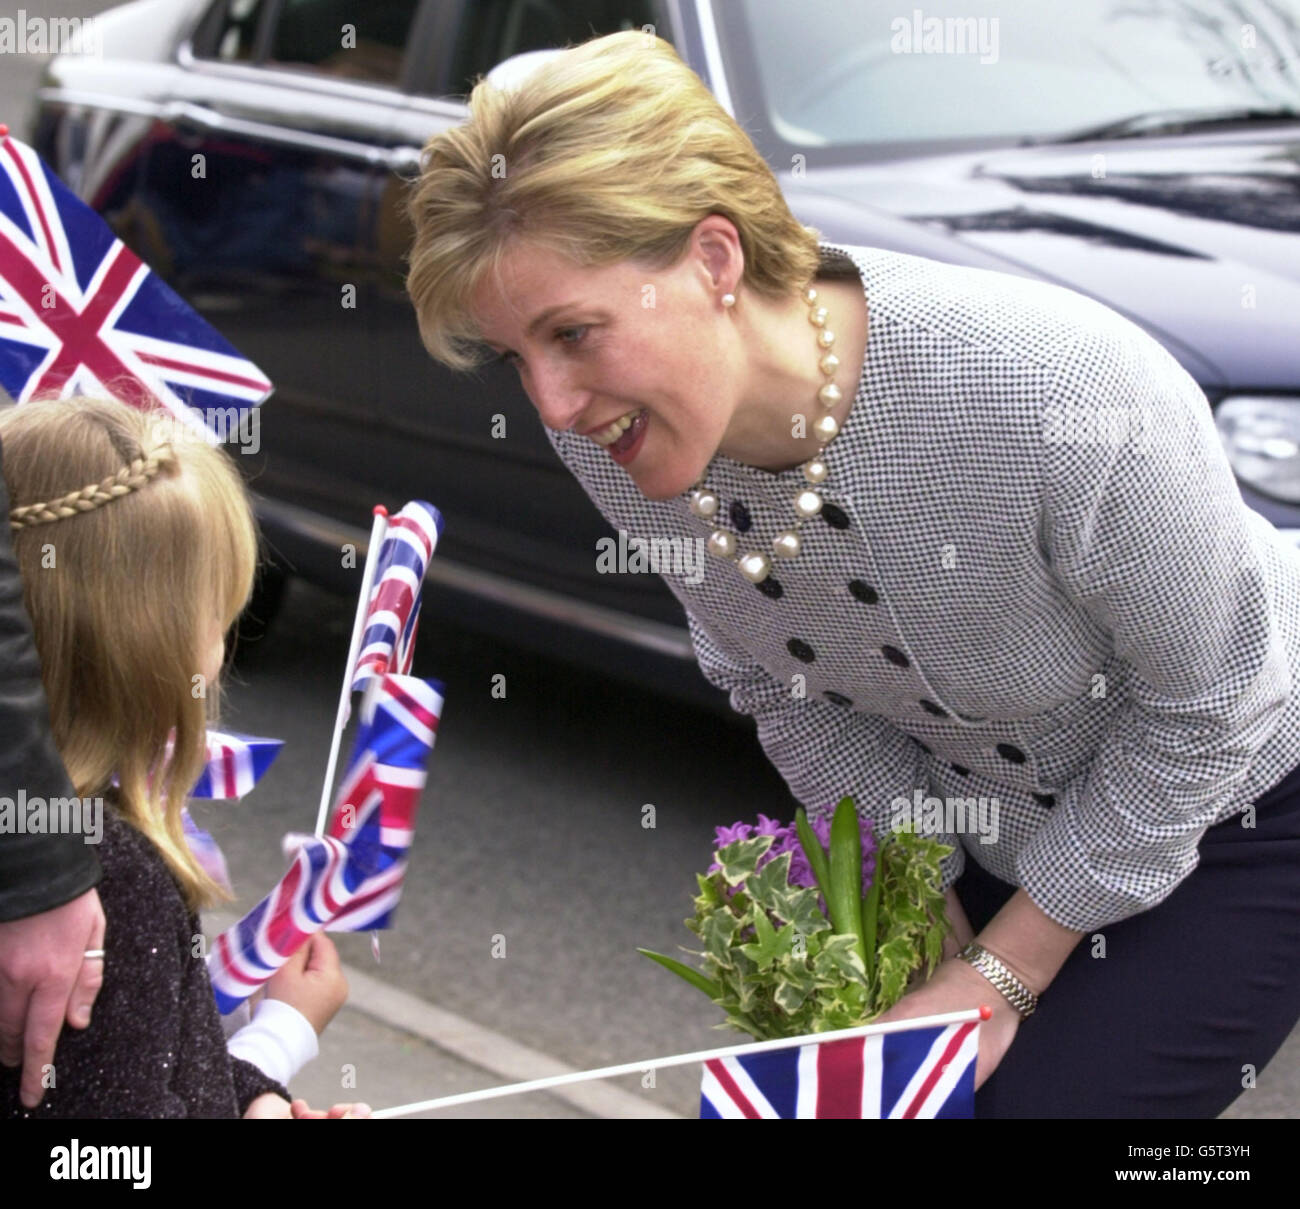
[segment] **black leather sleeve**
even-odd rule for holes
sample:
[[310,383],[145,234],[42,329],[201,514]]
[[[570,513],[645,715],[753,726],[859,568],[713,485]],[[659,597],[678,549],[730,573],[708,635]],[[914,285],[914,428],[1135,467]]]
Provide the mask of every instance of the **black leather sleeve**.
[[100,865],[93,846],[86,844],[81,835],[26,834],[17,828],[19,792],[24,790],[26,799],[74,796],[75,792],[53,744],[37,654],[23,600],[23,587],[10,542],[8,492],[0,471],[0,922],[27,917],[71,901],[100,882]]

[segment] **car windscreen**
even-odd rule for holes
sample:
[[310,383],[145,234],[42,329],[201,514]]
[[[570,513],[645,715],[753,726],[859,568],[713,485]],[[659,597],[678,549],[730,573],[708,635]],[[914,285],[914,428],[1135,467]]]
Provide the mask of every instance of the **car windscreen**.
[[820,159],[847,160],[920,144],[1046,138],[1176,112],[1198,115],[1300,111],[1300,0],[1001,0],[983,7],[968,0],[936,0],[915,6],[882,0],[821,0],[793,5],[786,0],[740,0],[713,6],[737,117],[769,153],[818,150]]

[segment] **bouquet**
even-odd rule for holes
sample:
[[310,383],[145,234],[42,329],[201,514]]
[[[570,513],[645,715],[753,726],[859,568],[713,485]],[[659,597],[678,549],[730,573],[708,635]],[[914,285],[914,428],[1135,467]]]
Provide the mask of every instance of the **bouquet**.
[[940,863],[952,848],[904,828],[876,843],[869,820],[859,821],[852,798],[841,799],[832,819],[809,823],[802,808],[790,827],[760,815],[757,828],[745,823],[718,829],[714,866],[699,876],[694,916],[685,922],[704,948],[684,951],[702,959],[703,970],[646,949],[637,950],[704,992],[726,1015],[722,1024],[764,1040],[849,1028],[869,1023],[901,999],[914,975],[927,979],[941,961],[944,938],[951,929],[944,910]]

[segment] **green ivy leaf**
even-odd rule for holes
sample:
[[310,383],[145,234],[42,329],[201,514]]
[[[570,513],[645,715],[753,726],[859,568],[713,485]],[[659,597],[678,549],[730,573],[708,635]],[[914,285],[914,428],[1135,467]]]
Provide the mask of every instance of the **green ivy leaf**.
[[760,971],[766,971],[776,959],[790,952],[794,934],[793,926],[787,925],[778,931],[774,929],[765,912],[760,910],[755,913],[754,921],[756,936],[755,942],[741,946],[741,951],[752,960]]
[[734,886],[746,880],[755,871],[759,858],[766,853],[774,841],[774,836],[757,836],[748,840],[738,841],[726,846],[715,853],[715,859],[722,866],[721,876],[728,885]]

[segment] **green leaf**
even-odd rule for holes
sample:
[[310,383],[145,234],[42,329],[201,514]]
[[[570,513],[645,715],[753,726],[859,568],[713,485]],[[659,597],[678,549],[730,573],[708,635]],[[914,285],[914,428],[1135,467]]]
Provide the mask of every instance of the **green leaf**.
[[638,948],[637,951],[674,973],[705,994],[713,1001],[721,997],[721,987],[698,971],[675,959],[644,948]]
[[700,937],[707,953],[721,966],[730,967],[735,964],[735,957],[730,946],[739,929],[739,922],[727,912],[717,912],[703,921]]
[[830,892],[826,897],[831,920],[836,932],[854,936],[865,967],[866,958],[862,932],[862,898],[861,894],[862,860],[861,839],[858,817],[851,798],[845,797],[838,804],[832,821],[829,863],[830,869]]
[[741,946],[741,951],[752,960],[760,971],[767,970],[776,959],[789,953],[792,947],[794,932],[793,926],[787,925],[778,931],[774,929],[765,912],[760,909],[755,915],[754,923],[756,934],[756,942]]
[[805,812],[801,806],[796,812],[795,820],[797,834],[807,860],[823,897],[829,902],[830,878],[830,870],[826,852],[810,825]]
[[831,925],[819,907],[817,892],[806,888],[788,888],[780,897],[774,913],[784,920],[794,925],[796,930],[808,937],[831,930]]
[[734,886],[744,881],[755,871],[759,858],[766,853],[774,841],[774,836],[768,835],[735,842],[715,852],[715,858],[722,867],[721,874],[725,882],[730,886]]
[[811,986],[805,987],[789,981],[783,981],[778,987],[775,993],[775,1000],[779,1007],[789,1014],[797,1012],[805,1003],[811,990]]
[[763,866],[746,880],[746,890],[750,896],[764,911],[775,911],[788,892],[788,879],[791,857],[791,853],[785,853]]
[[862,907],[862,931],[867,980],[873,979],[875,971],[879,906],[883,891],[880,854],[878,849],[875,855],[870,886]]

